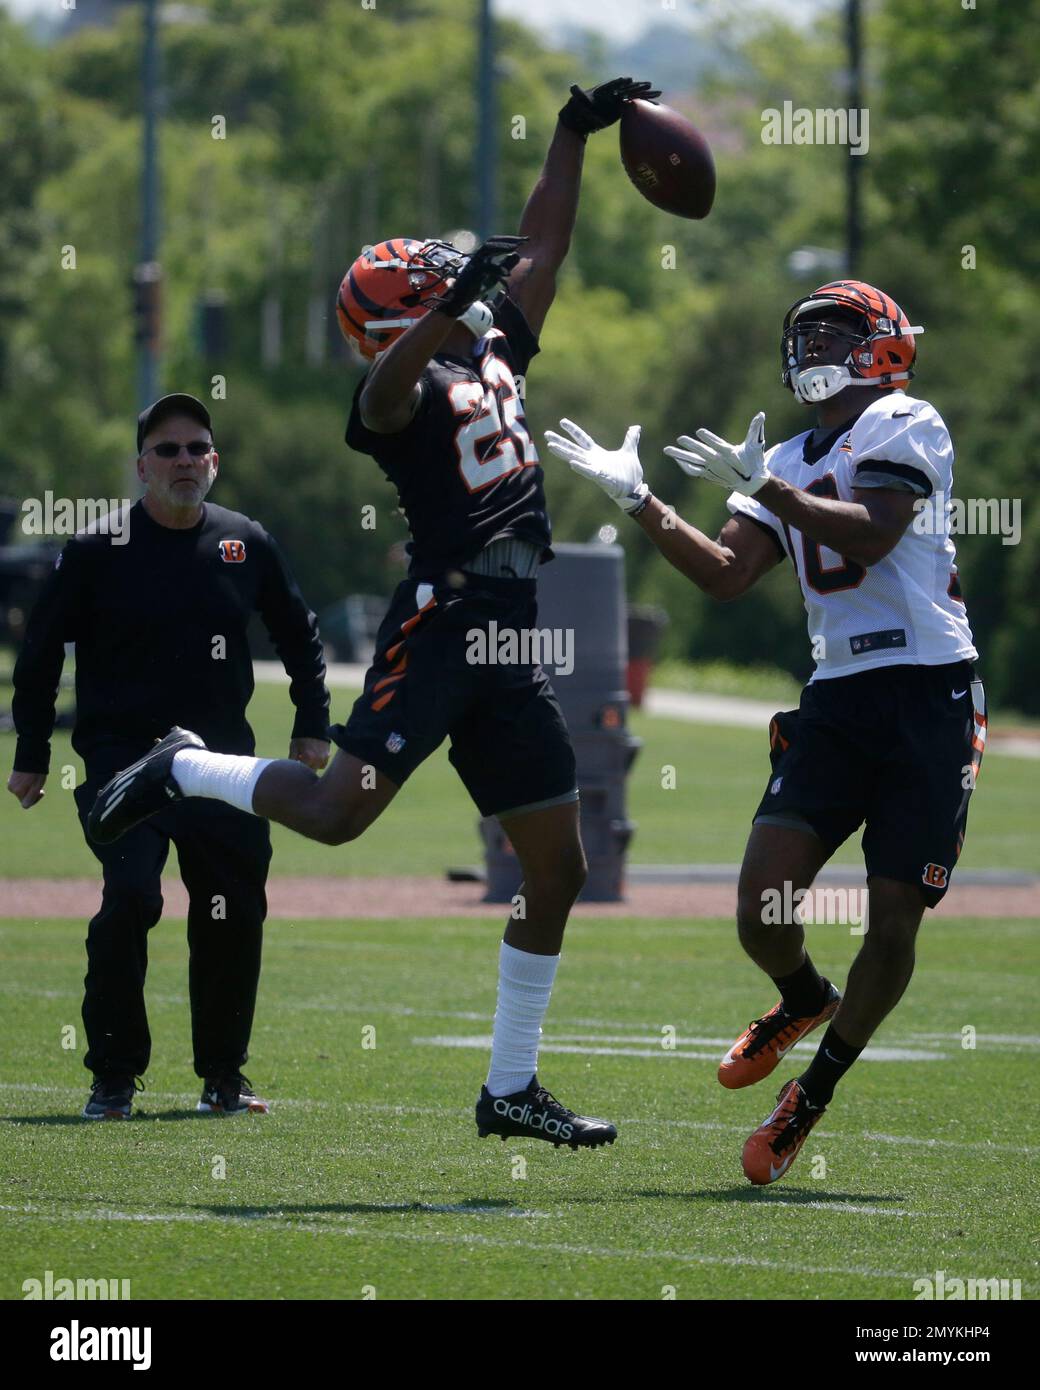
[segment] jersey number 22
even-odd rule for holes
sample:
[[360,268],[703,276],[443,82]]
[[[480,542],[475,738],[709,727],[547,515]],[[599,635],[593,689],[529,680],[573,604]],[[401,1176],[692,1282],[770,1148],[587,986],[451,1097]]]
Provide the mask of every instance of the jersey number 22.
[[[509,368],[498,356],[490,355],[483,361],[481,382],[456,382],[449,388],[448,397],[453,413],[466,417],[456,431],[454,442],[459,460],[459,471],[469,491],[475,492],[521,468],[538,462],[537,454],[521,414],[520,400]],[[497,446],[481,455],[478,446],[489,440],[497,440]]]

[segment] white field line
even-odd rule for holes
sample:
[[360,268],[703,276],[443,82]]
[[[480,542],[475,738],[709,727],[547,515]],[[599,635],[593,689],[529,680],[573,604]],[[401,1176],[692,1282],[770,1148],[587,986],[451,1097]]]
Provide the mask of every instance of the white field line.
[[[296,1098],[277,1096],[271,1100],[271,1106],[323,1110],[328,1109],[351,1110],[400,1116],[411,1115],[443,1116],[457,1119],[461,1116],[472,1117],[469,1110],[453,1107]],[[0,1082],[0,1093],[9,1092],[48,1095],[64,1098],[84,1097],[87,1093],[86,1079],[80,1087],[47,1085],[38,1083],[18,1083]],[[193,1110],[198,1088],[192,1091],[164,1091],[147,1088],[137,1095],[136,1104],[141,1107],[143,1115],[149,1113],[143,1109],[151,1101],[169,1102]],[[240,1117],[224,1117],[199,1113],[200,1122],[221,1123]],[[263,1124],[263,1117],[248,1117],[248,1123]]]
[[[599,1046],[599,1037],[588,1037],[581,1043],[556,1042],[554,1035],[543,1038],[539,1048],[542,1053],[651,1058],[680,1058],[686,1060],[719,1062],[718,1050],[706,1051],[689,1050],[690,1044],[678,1045],[673,1049],[662,1048],[658,1037],[656,1047],[635,1047]],[[858,1060],[878,1062],[938,1061],[950,1060],[951,1054],[905,1048],[868,1047]],[[411,1039],[412,1045],[452,1048],[489,1050],[491,1046],[491,1035],[437,1035],[430,1037],[416,1037]],[[801,1050],[804,1056],[813,1049],[813,1044],[804,1041],[793,1050]]]
[[[272,1109],[338,1110],[399,1117],[412,1115],[441,1117],[454,1121],[472,1121],[472,1111],[467,1107],[431,1106],[343,1100],[330,1101],[276,1096],[271,1098]],[[993,1154],[1040,1155],[1040,1146],[1011,1144],[985,1141],[964,1141],[896,1135],[860,1130],[817,1129],[813,1132],[818,1138],[859,1143],[863,1138],[899,1145],[935,1147]],[[629,1117],[616,1120],[618,1126],[645,1126],[654,1128],[747,1134],[747,1124],[701,1121],[653,1116]],[[7,1092],[46,1095],[75,1100],[86,1095],[86,1083],[80,1087],[0,1082],[0,1094]],[[183,1108],[194,1107],[194,1093],[146,1090],[138,1104],[145,1105],[150,1101],[172,1102]],[[233,1122],[225,1117],[198,1115],[199,1123],[218,1124]],[[261,1125],[270,1123],[269,1118],[253,1116],[240,1122]],[[98,1122],[84,1122],[95,1128]]]
[[[443,1010],[419,1008],[402,1004],[374,1003],[357,1004],[325,999],[288,999],[264,998],[259,1011],[300,1010],[358,1015],[370,1020],[381,1016],[422,1019],[444,1018],[466,1022],[489,1023],[493,1010]],[[557,1025],[597,1030],[596,1035],[555,1032],[550,1025],[548,1039],[563,1042],[587,1040],[596,1042],[656,1043],[660,1049],[661,1028],[675,1025],[656,1021],[632,1021],[574,1016],[562,1016],[555,1019]],[[907,1051],[913,1054],[908,1060],[918,1060],[918,1045],[923,1042],[954,1044],[957,1051],[961,1051],[961,1034],[957,1032],[916,1032],[871,1049],[878,1061],[878,1051]],[[1011,1051],[1025,1051],[1040,1048],[1040,1036],[977,1032],[976,1045]],[[0,981],[0,994],[10,994],[32,998],[81,1000],[82,988],[78,986],[63,990],[19,986],[15,981]],[[724,1036],[692,1034],[678,1036],[677,1042],[682,1045],[729,1049],[736,1035]],[[181,1006],[188,1005],[188,995],[150,992],[147,999],[154,1004]],[[795,1047],[804,1048],[817,1045],[804,1040]],[[922,1059],[929,1060],[944,1054],[930,1053]],[[601,1035],[600,1029],[616,1030]]]
[[[552,1219],[553,1213],[503,1207],[492,1204],[465,1203],[441,1204],[413,1202],[389,1202],[370,1205],[372,1213],[451,1214],[482,1216],[493,1215],[511,1218],[536,1219]],[[213,1220],[213,1214],[199,1212],[151,1213],[114,1211],[100,1208],[96,1213],[72,1208],[68,1219],[104,1219],[114,1221],[184,1223],[196,1224]],[[267,1210],[245,1208],[226,1218],[234,1222],[270,1220],[274,1214]],[[28,1204],[20,1206],[0,1203],[0,1212],[8,1212],[15,1216],[32,1215],[49,1219],[45,1209]],[[308,1227],[317,1223],[305,1222]]]
[[[492,1203],[448,1203],[389,1202],[370,1204],[371,1213],[440,1214],[486,1216],[533,1220],[553,1219],[555,1213],[526,1209],[511,1208]],[[806,1209],[856,1215],[914,1217],[939,1214],[835,1201],[792,1202],[769,1196],[756,1204],[764,1209],[781,1208]],[[152,1222],[195,1222],[212,1219],[206,1213],[128,1213],[107,1210],[102,1214],[109,1220]],[[16,1215],[39,1215],[47,1219],[45,1209],[26,1204],[21,1206],[0,1203],[0,1211]],[[232,1220],[267,1221],[274,1214],[264,1209],[244,1209],[233,1215]],[[74,1219],[90,1219],[82,1216]]]
[[812,1201],[806,1203],[790,1202],[780,1199],[773,1198],[762,1204],[771,1207],[779,1207],[842,1212],[849,1214],[879,1216],[916,1217],[927,1215],[937,1215],[937,1213],[919,1212],[843,1202]]
[[[1040,1155],[1040,1146],[1011,1144],[986,1141],[965,1141],[892,1135],[871,1131],[833,1130],[816,1128],[813,1136],[833,1141],[853,1140],[858,1143],[864,1139],[886,1142],[896,1145],[921,1146],[977,1152],[999,1155],[1005,1154]],[[747,1134],[747,1125],[663,1118],[659,1119],[629,1118],[617,1121],[618,1125],[644,1125],[669,1128],[686,1128],[696,1130],[718,1130]]]
[[[1031,1035],[1015,1034],[999,1034],[978,1032],[975,1036],[977,1043],[982,1042],[998,1046],[1009,1046],[1017,1050],[1034,1049],[1040,1047],[1040,1037]],[[914,1042],[919,1041],[954,1043],[960,1048],[962,1038],[959,1032],[938,1033],[924,1032],[912,1032],[909,1038]]]
[[[292,1220],[274,1215],[231,1216],[199,1212],[143,1213],[64,1207],[50,1212],[30,1203],[20,1207],[0,1204],[0,1209],[14,1217],[60,1221],[158,1221],[253,1226],[259,1221],[269,1228],[291,1232],[332,1234],[356,1239],[403,1241],[415,1243],[497,1249],[585,1258],[635,1260],[696,1266],[749,1267],[806,1275],[906,1280],[909,1288],[919,1274],[857,1266],[813,1266],[749,1256],[723,1256],[698,1253],[510,1239],[473,1233],[450,1234],[439,1232],[390,1231],[384,1227],[352,1225],[329,1214],[314,1220]],[[761,1205],[773,1205],[767,1199]]]

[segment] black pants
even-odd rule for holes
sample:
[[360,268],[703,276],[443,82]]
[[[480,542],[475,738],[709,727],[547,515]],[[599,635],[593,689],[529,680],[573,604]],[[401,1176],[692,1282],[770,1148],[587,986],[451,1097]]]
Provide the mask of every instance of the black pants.
[[[83,1018],[88,1044],[84,1065],[95,1074],[143,1075],[150,1061],[151,1042],[144,1000],[149,932],[162,915],[161,875],[172,839],[177,851],[181,877],[188,891],[189,990],[195,1072],[205,1078],[238,1071],[246,1061],[260,971],[263,924],[267,909],[265,886],[271,851],[268,823],[212,799],[192,798],[172,805],[106,847],[86,841],[104,868],[103,904],[88,926]],[[132,756],[114,766],[88,767],[86,782],[75,790],[75,797],[82,825],[100,787]]]

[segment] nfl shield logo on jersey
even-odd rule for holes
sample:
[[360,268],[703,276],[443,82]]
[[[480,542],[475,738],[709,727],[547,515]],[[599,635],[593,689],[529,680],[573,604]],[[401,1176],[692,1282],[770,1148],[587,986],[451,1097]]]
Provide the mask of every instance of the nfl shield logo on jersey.
[[391,732],[385,741],[385,746],[390,753],[398,753],[405,745],[406,740],[403,736],[396,732]]
[[778,794],[781,788],[783,777],[781,776],[774,779],[770,787],[770,794],[774,795]]

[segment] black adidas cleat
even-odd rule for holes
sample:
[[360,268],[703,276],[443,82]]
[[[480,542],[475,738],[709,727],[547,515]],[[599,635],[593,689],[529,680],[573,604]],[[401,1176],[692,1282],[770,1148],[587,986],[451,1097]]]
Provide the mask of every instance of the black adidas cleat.
[[131,1076],[118,1075],[106,1077],[95,1076],[90,1096],[82,1112],[84,1118],[95,1120],[119,1120],[131,1118],[134,1093],[145,1088],[139,1080]]
[[249,1081],[240,1072],[225,1077],[209,1078],[205,1080],[201,1097],[196,1107],[197,1111],[204,1113],[218,1113],[227,1115],[248,1113],[267,1114],[270,1109],[269,1103],[256,1095]]
[[564,1106],[541,1085],[535,1075],[526,1090],[504,1097],[493,1097],[483,1085],[476,1107],[478,1137],[483,1138],[495,1133],[505,1140],[511,1137],[529,1137],[550,1141],[557,1148],[566,1143],[573,1150],[583,1147],[593,1148],[613,1143],[617,1136],[616,1126],[604,1120],[579,1116]]
[[205,749],[205,742],[194,733],[175,727],[140,760],[118,773],[101,789],[89,814],[87,823],[90,836],[97,844],[111,844],[136,825],[183,796],[172,775],[172,763],[176,753],[189,748]]

